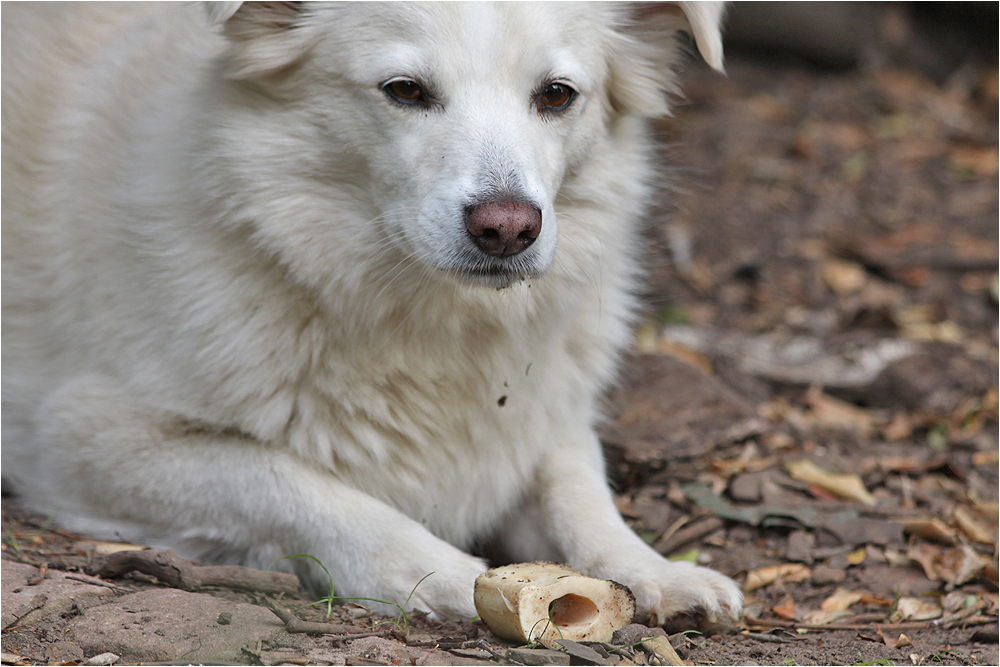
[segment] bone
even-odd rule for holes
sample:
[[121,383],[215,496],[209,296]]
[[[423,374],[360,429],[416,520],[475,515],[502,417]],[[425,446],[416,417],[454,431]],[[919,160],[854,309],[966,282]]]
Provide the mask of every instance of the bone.
[[494,568],[478,577],[475,584],[475,604],[480,617],[493,633],[503,638],[524,642],[565,640],[609,642],[614,632],[632,622],[635,611],[635,600],[629,588],[615,582],[583,576],[566,566],[548,562],[533,562]]

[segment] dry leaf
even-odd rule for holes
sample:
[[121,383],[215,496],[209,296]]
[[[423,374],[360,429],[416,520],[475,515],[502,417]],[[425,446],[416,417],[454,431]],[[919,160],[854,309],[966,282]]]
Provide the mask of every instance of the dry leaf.
[[967,545],[962,545],[944,553],[938,561],[938,570],[940,575],[947,583],[949,587],[956,587],[971,581],[982,572],[988,562],[986,558],[977,553],[973,548]]
[[834,259],[829,259],[821,266],[821,276],[824,282],[839,296],[845,296],[859,292],[864,286],[868,277],[864,268],[859,264],[852,262]]
[[833,610],[829,611],[819,610],[813,610],[803,615],[803,623],[814,625],[820,625],[827,624],[852,615],[852,612],[843,610]]
[[845,611],[852,605],[862,600],[863,593],[838,588],[834,594],[824,600],[821,605],[822,611]]
[[904,532],[913,534],[951,546],[955,545],[957,541],[955,533],[952,529],[937,518],[929,517],[913,517],[900,519],[899,522],[902,523]]
[[914,456],[898,457],[888,456],[879,458],[879,467],[884,472],[902,472],[912,474],[919,474],[942,467],[947,464],[947,458],[943,457],[927,458],[923,456]]
[[978,467],[988,466],[991,465],[996,466],[1000,458],[1000,452],[994,451],[975,452],[971,459],[973,466]]
[[645,354],[650,354],[658,352],[658,326],[651,322],[646,322],[639,326],[636,331],[633,348],[636,353]]
[[909,438],[913,432],[913,424],[907,415],[902,412],[898,412],[893,417],[890,423],[882,429],[883,436],[890,441],[897,441]]
[[786,463],[785,468],[792,477],[801,481],[818,486],[842,498],[858,501],[871,506],[876,505],[876,499],[866,488],[858,475],[850,474],[835,474],[824,471],[809,460],[805,459]]
[[911,560],[908,556],[892,549],[887,548],[884,552],[885,557],[890,566],[895,567],[905,567],[910,564]]
[[947,594],[942,600],[942,606],[944,610],[952,614],[975,604],[979,599],[976,595],[967,593],[963,591],[956,590]]
[[995,521],[1000,520],[1000,504],[996,501],[991,502],[973,499],[973,503],[978,511]]
[[954,511],[953,517],[958,528],[972,541],[996,545],[997,539],[994,533],[990,531],[988,527],[976,519],[963,507],[957,506]]
[[951,150],[948,161],[950,166],[958,172],[970,172],[979,176],[991,177],[998,173],[998,153],[996,147],[984,147],[968,145],[959,145]]
[[806,391],[805,399],[811,409],[811,417],[820,426],[859,432],[864,434],[871,433],[873,429],[872,419],[869,412],[852,404],[830,396],[817,387],[813,386]]
[[896,609],[890,618],[890,622],[899,622],[903,620],[910,620],[914,621],[929,620],[941,617],[943,612],[942,608],[936,603],[912,597],[902,597],[897,601]]
[[657,343],[657,348],[651,352],[657,352],[671,356],[682,362],[699,368],[707,373],[713,373],[713,366],[711,360],[706,356],[699,352],[667,340],[660,337]]
[[986,580],[991,583],[995,590],[998,586],[998,567],[996,561],[988,561],[985,566],[983,571],[983,575]]
[[861,602],[867,605],[892,606],[892,600],[883,599],[868,593],[863,593],[860,602]]
[[794,582],[806,580],[812,575],[809,568],[800,563],[788,563],[780,565],[767,567],[748,572],[744,587],[744,592],[749,592],[773,583],[780,578],[783,582]]
[[781,603],[772,607],[772,611],[778,616],[787,620],[794,620],[795,616],[795,604],[794,600],[791,596],[786,594]]
[[936,563],[941,551],[939,546],[923,543],[914,543],[908,547],[906,556],[911,560],[915,561],[921,565],[928,579],[937,580],[940,578]]
[[957,324],[951,320],[925,324],[919,323],[910,324],[902,326],[902,334],[904,338],[915,341],[924,342],[934,342],[956,344],[962,343],[966,338],[965,331]]
[[900,634],[897,639],[893,639],[885,635],[880,627],[876,626],[876,630],[879,637],[882,639],[885,644],[891,648],[900,648],[912,645],[912,641],[904,634]]
[[867,556],[867,552],[865,546],[847,554],[847,559],[850,565],[858,565],[865,561]]

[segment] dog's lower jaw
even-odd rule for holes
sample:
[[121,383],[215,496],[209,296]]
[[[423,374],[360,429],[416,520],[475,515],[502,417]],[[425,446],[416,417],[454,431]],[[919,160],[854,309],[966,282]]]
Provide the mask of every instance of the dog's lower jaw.
[[499,291],[512,287],[515,283],[522,283],[538,275],[531,275],[521,272],[514,272],[471,270],[452,272],[461,281],[479,287],[493,288]]

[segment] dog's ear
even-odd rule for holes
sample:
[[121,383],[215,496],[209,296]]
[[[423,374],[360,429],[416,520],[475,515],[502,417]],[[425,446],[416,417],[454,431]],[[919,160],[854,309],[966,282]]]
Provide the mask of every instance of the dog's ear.
[[709,65],[718,71],[723,72],[723,51],[721,29],[726,3],[719,1],[697,1],[695,2],[682,2],[678,3],[688,21],[691,33],[702,56]]
[[303,29],[309,14],[306,2],[267,1],[263,2],[205,2],[211,22],[222,25],[223,32],[231,44],[228,60],[227,74],[233,79],[251,79],[273,74],[287,68],[303,57],[312,46],[312,31]]
[[726,2],[705,1],[701,2],[637,2],[628,4],[629,12],[618,32],[623,39],[616,50],[625,51],[610,61],[611,77],[610,85],[611,103],[614,108],[650,117],[662,116],[669,113],[668,96],[677,92],[674,72],[683,47],[677,33],[686,32],[692,35],[699,51],[710,66],[719,71],[723,70],[723,55],[721,31]]

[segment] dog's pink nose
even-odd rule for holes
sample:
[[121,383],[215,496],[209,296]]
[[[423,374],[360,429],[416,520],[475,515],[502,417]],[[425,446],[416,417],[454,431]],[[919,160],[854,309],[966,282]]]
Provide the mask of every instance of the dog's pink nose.
[[473,242],[484,252],[498,256],[509,256],[522,252],[533,243],[541,231],[542,219],[540,210],[532,205],[524,202],[489,202],[470,207],[466,211],[466,225]]

